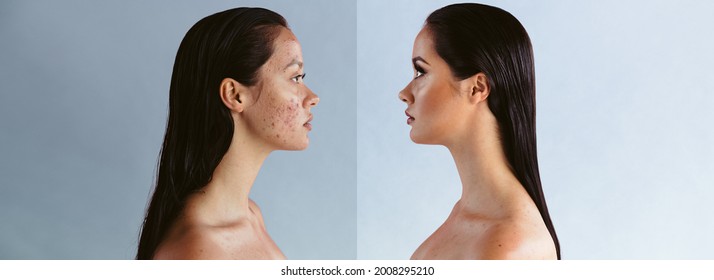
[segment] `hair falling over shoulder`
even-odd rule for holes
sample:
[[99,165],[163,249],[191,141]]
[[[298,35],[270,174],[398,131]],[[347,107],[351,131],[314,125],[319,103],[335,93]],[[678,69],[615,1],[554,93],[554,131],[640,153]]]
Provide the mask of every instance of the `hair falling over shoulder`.
[[261,8],[235,8],[211,15],[200,20],[186,33],[179,47],[174,64],[170,88],[168,118],[165,135],[158,162],[155,188],[147,209],[141,231],[136,259],[152,259],[157,248],[183,209],[187,197],[202,188],[211,180],[211,176],[230,146],[234,131],[233,122],[230,112],[223,104],[218,93],[220,81],[225,78],[232,78],[245,85],[254,85],[259,68],[268,60],[272,53],[272,43],[278,33],[278,27],[288,27],[285,19],[277,13]]
[[446,61],[456,78],[464,79],[481,72],[487,76],[491,91],[488,100],[488,106],[498,121],[503,148],[509,163],[514,173],[536,205],[554,242],[558,259],[560,259],[560,245],[548,211],[540,179],[537,155],[536,134],[536,107],[534,57],[530,39],[525,29],[515,17],[506,11],[495,7],[478,4],[455,4],[438,9],[428,16],[425,26],[432,32],[437,53]]

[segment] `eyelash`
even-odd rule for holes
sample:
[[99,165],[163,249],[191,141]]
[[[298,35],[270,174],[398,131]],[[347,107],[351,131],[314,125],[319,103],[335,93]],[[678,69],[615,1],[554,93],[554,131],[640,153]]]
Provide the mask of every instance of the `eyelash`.
[[427,74],[426,73],[422,68],[415,64],[414,67],[414,68],[416,72],[414,79],[418,79],[419,78],[425,74]]
[[292,80],[296,83],[299,83],[299,80],[304,80],[304,79],[306,75],[306,73],[303,73],[303,74],[292,77],[291,80]]

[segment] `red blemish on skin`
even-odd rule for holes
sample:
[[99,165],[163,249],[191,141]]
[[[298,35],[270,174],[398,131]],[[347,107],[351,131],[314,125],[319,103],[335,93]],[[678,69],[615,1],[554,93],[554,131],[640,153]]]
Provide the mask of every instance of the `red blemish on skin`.
[[285,113],[283,120],[285,126],[290,127],[294,123],[297,113],[296,115],[297,109],[297,102],[293,99],[289,105],[288,105],[284,111]]
[[280,135],[278,134],[275,135],[277,136],[275,137],[280,138]]
[[[260,128],[264,131],[266,131],[270,129],[266,126],[264,126]],[[265,117],[263,120],[264,124],[266,121]]]

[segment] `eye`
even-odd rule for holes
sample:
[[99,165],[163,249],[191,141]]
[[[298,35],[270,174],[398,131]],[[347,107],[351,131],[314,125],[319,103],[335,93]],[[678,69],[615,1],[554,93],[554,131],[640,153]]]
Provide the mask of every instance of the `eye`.
[[415,75],[414,79],[417,79],[424,75],[426,73],[422,68],[415,64],[414,67],[415,71]]
[[304,80],[304,79],[306,75],[306,73],[304,73],[299,75],[298,75],[291,78],[295,83],[299,83]]

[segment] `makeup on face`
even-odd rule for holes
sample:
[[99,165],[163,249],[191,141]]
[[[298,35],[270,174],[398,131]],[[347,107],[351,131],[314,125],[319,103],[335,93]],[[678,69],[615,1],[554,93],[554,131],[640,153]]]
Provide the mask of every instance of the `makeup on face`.
[[[422,77],[426,72],[422,66],[419,64],[426,64],[428,67],[429,63],[427,61],[420,56],[415,56],[417,57],[412,58],[412,62],[414,69],[415,72],[413,80],[416,80]],[[408,109],[404,111],[407,116],[407,124],[410,125],[415,119],[414,117],[409,114]]]
[[405,113],[407,117],[407,124],[410,125],[411,125],[411,124],[415,119],[415,118],[411,116],[408,112],[408,111],[405,110]]
[[428,64],[422,57],[418,56],[415,56],[417,57],[412,58],[412,61],[415,72],[414,78],[415,80],[423,76],[427,72],[418,64],[422,63],[426,64],[428,67],[429,63]]
[[410,137],[415,143],[430,144],[442,144],[455,134],[463,121],[462,117],[469,104],[463,103],[458,94],[458,88],[448,65],[436,52],[428,30],[424,29],[416,37],[411,58],[414,74],[413,78],[409,83],[399,94],[399,98],[407,105],[405,112],[407,118],[406,123],[411,127]]

